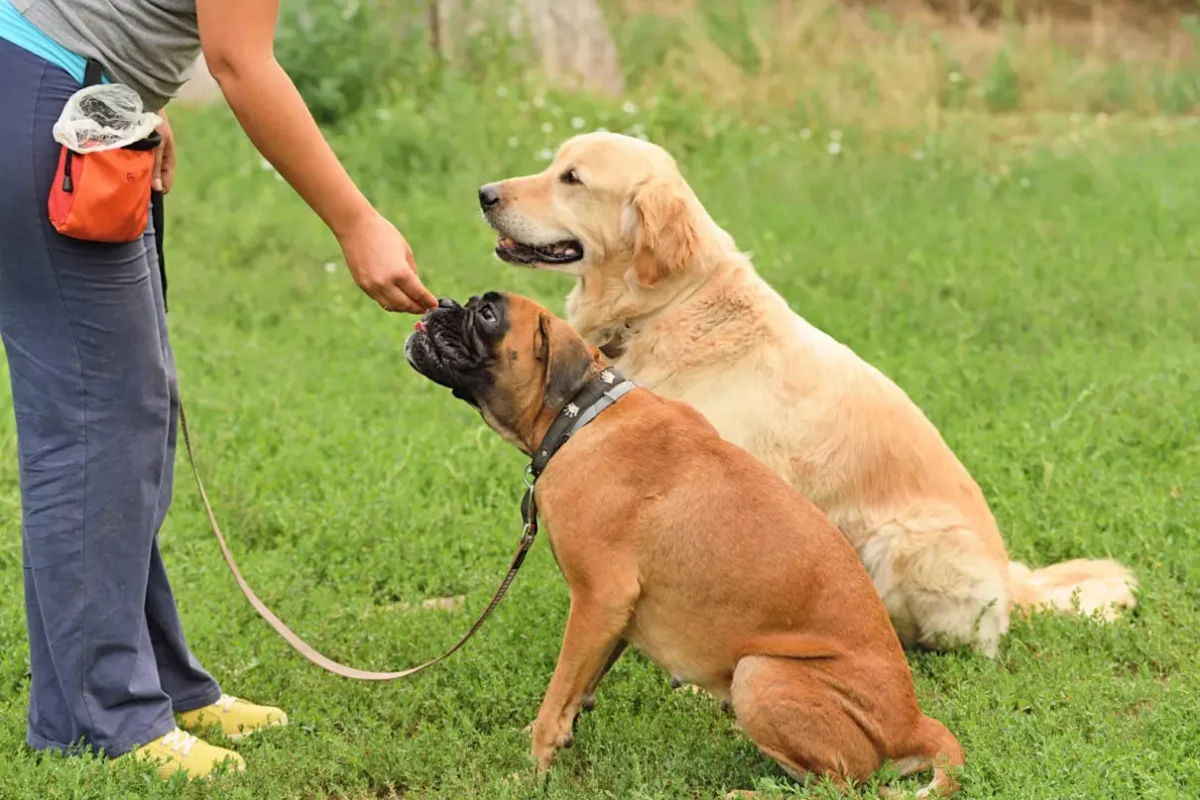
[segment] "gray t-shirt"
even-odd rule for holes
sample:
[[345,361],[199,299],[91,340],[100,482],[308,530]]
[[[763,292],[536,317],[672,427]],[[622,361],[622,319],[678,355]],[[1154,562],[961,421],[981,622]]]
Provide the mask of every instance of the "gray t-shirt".
[[138,92],[148,110],[157,111],[173,97],[190,76],[190,70],[201,50],[194,0],[12,0],[14,5],[29,21],[62,46],[82,56],[95,59],[101,63],[114,81],[126,84]]

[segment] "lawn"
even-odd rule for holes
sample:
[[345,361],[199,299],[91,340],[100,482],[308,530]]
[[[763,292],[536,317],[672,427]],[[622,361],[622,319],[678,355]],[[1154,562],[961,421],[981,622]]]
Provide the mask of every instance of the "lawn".
[[[965,653],[910,656],[922,705],[958,735],[967,752],[962,798],[990,800],[1200,797],[1200,623],[1200,227],[1200,125],[1155,126],[1065,118],[1041,148],[987,139],[1000,122],[976,120],[973,134],[927,142],[869,135],[784,115],[755,123],[662,100],[650,108],[538,95],[514,85],[450,83],[442,96],[406,95],[346,122],[334,137],[353,174],[410,238],[430,289],[459,299],[494,288],[530,294],[559,309],[570,284],[563,277],[517,270],[494,261],[473,193],[481,182],[540,168],[543,151],[577,129],[637,127],[672,148],[703,201],[798,311],[892,376],[930,416],[984,489],[1015,557],[1035,565],[1078,556],[1114,557],[1134,567],[1142,583],[1138,609],[1114,624],[1046,616],[1016,622],[995,661]],[[412,372],[401,352],[413,318],[383,314],[350,282],[332,238],[253,152],[223,109],[177,115],[182,164],[168,206],[167,251],[173,343],[210,493],[248,579],[281,617],[327,655],[364,668],[399,669],[435,655],[454,642],[490,597],[519,535],[522,458],[462,404]],[[142,769],[35,755],[24,746],[27,653],[21,597],[19,507],[11,409],[5,392],[0,417],[0,798],[348,798],[705,798],[756,785],[772,797],[834,797],[823,788],[799,789],[740,735],[713,701],[669,689],[669,677],[635,654],[615,666],[546,785],[527,779],[529,724],[554,666],[568,597],[546,543],[540,541],[496,616],[462,652],[416,679],[388,684],[357,683],[323,673],[291,652],[248,607],[221,562],[181,457],[175,504],[161,539],[192,647],[229,693],[286,706],[293,724],[239,744],[249,771],[208,784],[159,783]],[[454,609],[411,610],[426,598],[466,596]]]

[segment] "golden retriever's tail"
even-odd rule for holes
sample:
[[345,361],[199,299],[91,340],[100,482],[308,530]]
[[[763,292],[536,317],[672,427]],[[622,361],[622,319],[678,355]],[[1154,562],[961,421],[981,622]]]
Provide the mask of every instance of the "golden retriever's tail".
[[1026,610],[1049,609],[1071,613],[1075,610],[1074,599],[1077,593],[1079,610],[1089,616],[1098,611],[1104,620],[1112,621],[1126,609],[1134,607],[1136,603],[1134,592],[1137,582],[1131,571],[1113,560],[1076,559],[1038,569],[1032,569],[1017,562],[1009,562],[1009,568],[1014,608]]

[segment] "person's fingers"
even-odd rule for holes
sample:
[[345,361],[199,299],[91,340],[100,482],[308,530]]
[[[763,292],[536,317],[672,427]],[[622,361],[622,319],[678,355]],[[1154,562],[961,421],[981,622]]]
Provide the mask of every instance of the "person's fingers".
[[161,190],[164,194],[170,192],[173,184],[173,177],[176,159],[175,158],[173,143],[164,151],[161,167]]
[[162,167],[163,161],[163,147],[161,145],[154,150],[154,160],[152,172],[152,188],[156,191],[163,191]]
[[396,284],[411,301],[421,310],[436,308],[438,304],[436,297],[424,287],[418,276],[414,273],[406,273],[397,277]]
[[393,284],[382,290],[379,302],[384,309],[392,312],[417,313],[421,310],[411,298],[397,285]]

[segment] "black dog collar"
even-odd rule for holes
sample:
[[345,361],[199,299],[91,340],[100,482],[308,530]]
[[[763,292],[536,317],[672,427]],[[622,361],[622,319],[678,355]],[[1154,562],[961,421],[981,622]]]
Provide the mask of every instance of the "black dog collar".
[[636,386],[613,368],[609,367],[590,380],[564,407],[552,423],[531,460],[530,469],[534,480],[542,473],[550,459],[566,442],[569,438],[593,420],[599,414]]
[[536,504],[534,500],[534,484],[552,457],[575,433],[594,420],[597,416],[636,386],[633,382],[625,378],[614,368],[608,367],[588,382],[563,408],[552,423],[527,468],[526,482],[528,487],[521,504],[522,515],[525,525],[525,537],[531,542],[537,531]]

